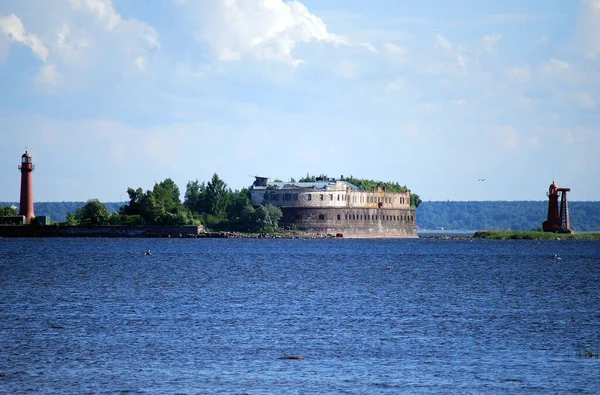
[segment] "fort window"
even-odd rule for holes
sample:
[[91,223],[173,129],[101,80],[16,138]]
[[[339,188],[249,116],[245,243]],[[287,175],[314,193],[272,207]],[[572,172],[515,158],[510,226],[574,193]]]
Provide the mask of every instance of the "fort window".
[[312,200],[312,195],[311,194],[307,194],[307,200],[310,201]]
[[345,217],[345,220],[348,220],[348,215],[346,213]]
[[298,194],[293,194],[293,200],[297,201],[298,199]]
[[341,219],[341,215],[339,213],[337,216],[337,220],[340,220]]
[[323,220],[325,219],[325,215],[323,214],[319,214],[318,217],[319,220]]
[[338,193],[337,198],[338,202],[340,200],[340,196]]
[[360,220],[364,219],[363,218],[362,214],[361,216],[360,214]]
[[333,201],[333,194],[330,194],[330,200]]
[[324,199],[324,195],[322,194],[320,194],[320,200],[323,201]]

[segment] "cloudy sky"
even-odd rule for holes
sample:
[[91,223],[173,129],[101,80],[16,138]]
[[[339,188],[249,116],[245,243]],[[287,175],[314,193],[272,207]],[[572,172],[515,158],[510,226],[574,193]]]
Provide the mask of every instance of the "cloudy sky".
[[34,186],[36,201],[126,200],[128,187],[147,189],[170,176],[184,193],[187,180],[208,180],[216,171],[234,190],[252,184],[252,174],[284,179],[322,173],[400,182],[427,200],[543,200],[551,180],[572,188],[571,200],[600,200],[600,0],[421,0],[296,0],[0,0],[0,201],[18,201],[20,178],[17,166],[26,147],[35,159]]

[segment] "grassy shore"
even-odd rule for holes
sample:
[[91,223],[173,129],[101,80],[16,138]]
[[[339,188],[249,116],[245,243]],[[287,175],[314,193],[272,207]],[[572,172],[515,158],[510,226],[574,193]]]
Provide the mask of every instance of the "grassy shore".
[[473,236],[474,238],[483,239],[498,239],[502,240],[513,239],[538,240],[554,240],[577,239],[600,239],[600,232],[575,234],[532,231],[512,231],[490,230],[486,230],[484,231],[477,231]]

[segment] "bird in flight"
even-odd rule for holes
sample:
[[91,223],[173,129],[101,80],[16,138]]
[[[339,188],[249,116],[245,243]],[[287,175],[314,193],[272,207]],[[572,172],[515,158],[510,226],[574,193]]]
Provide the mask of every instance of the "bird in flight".
[[476,181],[478,181],[482,182],[486,180],[485,178],[481,179],[481,178]]

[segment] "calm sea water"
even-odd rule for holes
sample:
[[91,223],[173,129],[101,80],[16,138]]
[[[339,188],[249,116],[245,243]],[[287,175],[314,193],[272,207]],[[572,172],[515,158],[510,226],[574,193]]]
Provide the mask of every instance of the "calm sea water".
[[[600,359],[581,357],[583,349],[600,352],[600,241],[327,240],[145,239],[0,239],[0,393],[263,393],[549,393],[600,393]],[[279,359],[285,355],[300,355],[304,360]],[[143,255],[150,248],[153,256]]]

